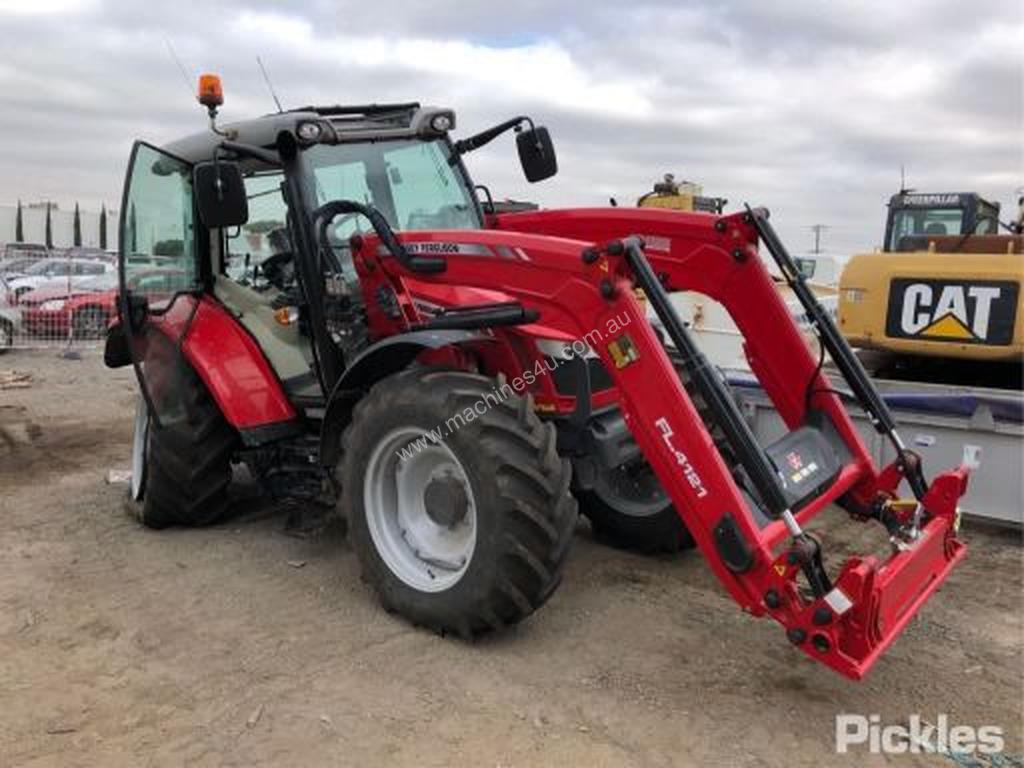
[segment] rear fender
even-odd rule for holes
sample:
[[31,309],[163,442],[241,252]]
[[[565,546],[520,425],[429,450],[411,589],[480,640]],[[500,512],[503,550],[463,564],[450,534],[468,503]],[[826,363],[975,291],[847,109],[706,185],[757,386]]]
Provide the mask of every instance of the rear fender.
[[494,341],[493,337],[479,333],[457,330],[441,331],[419,331],[388,337],[367,348],[348,366],[329,397],[321,428],[320,453],[321,464],[326,467],[334,467],[340,456],[340,436],[350,421],[352,409],[355,404],[372,385],[385,377],[405,369],[425,352],[440,350],[447,347],[458,347],[473,343]]
[[203,381],[228,423],[238,430],[245,445],[255,445],[303,431],[303,427],[276,374],[256,341],[224,307],[208,297],[204,297],[199,303],[182,345],[182,353]]

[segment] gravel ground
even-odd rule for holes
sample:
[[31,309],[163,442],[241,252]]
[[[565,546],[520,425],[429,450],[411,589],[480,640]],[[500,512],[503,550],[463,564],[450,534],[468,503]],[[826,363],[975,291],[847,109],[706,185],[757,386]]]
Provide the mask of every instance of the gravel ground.
[[[282,515],[247,501],[232,521],[208,529],[153,532],[141,529],[125,512],[125,487],[105,483],[107,469],[128,467],[134,389],[130,371],[106,372],[97,352],[69,361],[49,351],[0,356],[0,368],[31,372],[32,387],[0,391],[0,748],[0,766],[608,765],[859,766],[955,765],[948,757],[835,755],[834,718],[837,713],[878,714],[886,724],[904,724],[913,712],[932,722],[943,712],[952,723],[1001,725],[1011,754],[1022,749],[1022,563],[1019,536],[968,529],[970,556],[863,683],[850,683],[791,649],[777,624],[742,614],[725,595],[695,552],[661,559],[636,556],[595,543],[582,522],[564,583],[545,609],[511,632],[472,644],[439,638],[385,613],[360,581],[354,555],[340,532],[300,540],[284,534]],[[834,540],[859,545],[863,532],[843,521],[827,531]]]

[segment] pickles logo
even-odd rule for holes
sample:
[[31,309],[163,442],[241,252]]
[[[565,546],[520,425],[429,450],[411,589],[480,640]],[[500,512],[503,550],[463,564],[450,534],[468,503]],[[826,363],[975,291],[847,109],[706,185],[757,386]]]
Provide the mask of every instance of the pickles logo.
[[890,287],[886,334],[890,337],[1003,345],[1011,343],[1016,312],[1019,287],[1017,283],[1006,281],[953,281],[901,279],[893,279]]

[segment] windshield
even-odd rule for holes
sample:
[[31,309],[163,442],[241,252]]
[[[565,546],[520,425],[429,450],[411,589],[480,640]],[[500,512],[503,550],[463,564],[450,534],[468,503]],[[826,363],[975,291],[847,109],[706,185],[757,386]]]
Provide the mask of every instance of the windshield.
[[895,210],[894,214],[892,232],[888,247],[890,251],[898,251],[902,237],[916,235],[961,235],[962,231],[964,213],[962,209],[956,208],[908,208]]
[[[475,229],[481,226],[474,197],[463,175],[449,163],[451,151],[447,143],[440,140],[428,141],[409,140],[387,142],[313,146],[305,153],[315,178],[317,206],[332,200],[347,199],[370,204],[379,210],[395,230],[440,229]],[[359,215],[335,218],[333,235],[340,243],[356,232],[369,232],[369,223]]]

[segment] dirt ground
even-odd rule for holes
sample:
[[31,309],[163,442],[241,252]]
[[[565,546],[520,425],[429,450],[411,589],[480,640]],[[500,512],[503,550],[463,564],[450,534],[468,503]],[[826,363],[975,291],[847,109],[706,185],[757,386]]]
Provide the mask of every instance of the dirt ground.
[[[471,645],[418,630],[382,610],[359,579],[355,557],[340,532],[300,540],[284,534],[282,515],[244,503],[237,518],[209,529],[153,532],[140,528],[124,511],[125,486],[105,483],[108,468],[128,468],[134,390],[130,372],[104,370],[98,352],[70,361],[47,351],[0,356],[0,368],[29,371],[34,383],[27,389],[0,390],[0,765],[5,766],[378,766],[566,766],[788,766],[955,765],[948,757],[837,755],[833,744],[836,713],[879,714],[883,724],[904,724],[913,712],[932,722],[944,712],[953,724],[1002,726],[1010,755],[1022,748],[1022,563],[1019,536],[967,529],[970,556],[863,683],[850,683],[791,649],[778,625],[741,614],[719,587],[697,553],[654,559],[614,550],[595,542],[582,522],[564,583],[546,607],[516,630]],[[837,539],[860,534],[845,522],[829,532]]]

